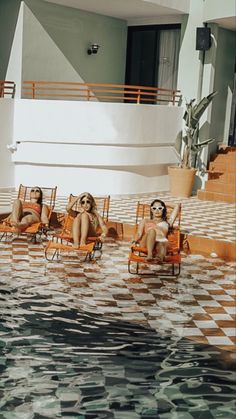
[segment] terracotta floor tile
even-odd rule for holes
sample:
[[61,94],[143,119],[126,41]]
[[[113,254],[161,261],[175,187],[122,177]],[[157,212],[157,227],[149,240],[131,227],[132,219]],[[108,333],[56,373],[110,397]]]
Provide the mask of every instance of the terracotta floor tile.
[[219,349],[224,350],[222,351],[227,351],[236,352],[236,345],[217,345]]
[[231,301],[223,301],[221,302],[224,307],[232,307],[236,308],[235,300],[234,299]]
[[204,314],[198,313],[200,314],[194,314],[193,316],[193,320],[200,320],[205,321],[203,320],[209,321],[207,320],[212,320],[212,317],[208,314]]
[[208,313],[216,313],[214,314],[219,313],[217,314],[221,313],[225,313],[225,311],[223,307],[205,307],[205,311]]
[[200,329],[204,335],[205,336],[225,336],[225,333],[219,328],[202,328]]
[[202,336],[188,336],[188,339],[192,340],[199,343],[208,344],[208,341],[206,337]]
[[218,326],[219,327],[223,328],[224,327],[236,328],[236,321],[222,320],[220,320],[216,321],[218,320],[215,321]]

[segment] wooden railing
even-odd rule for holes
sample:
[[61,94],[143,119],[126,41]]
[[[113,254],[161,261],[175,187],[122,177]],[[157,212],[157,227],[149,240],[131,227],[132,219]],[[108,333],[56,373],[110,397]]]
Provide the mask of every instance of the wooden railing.
[[22,87],[22,97],[36,99],[40,98],[49,99],[78,100],[85,100],[90,101],[94,100],[101,101],[115,101],[133,103],[151,103],[153,104],[167,102],[175,105],[179,100],[181,96],[179,90],[173,90],[154,87],[149,87],[128,85],[110,84],[91,83],[69,82],[57,82],[35,81],[24,81]]
[[15,82],[12,81],[0,80],[0,98],[1,98],[7,97],[14,98],[15,94],[15,86],[16,88]]

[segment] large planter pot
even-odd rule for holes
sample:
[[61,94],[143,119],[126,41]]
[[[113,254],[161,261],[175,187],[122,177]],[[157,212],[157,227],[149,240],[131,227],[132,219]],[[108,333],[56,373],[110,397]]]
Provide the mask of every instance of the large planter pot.
[[175,197],[190,197],[192,193],[193,186],[195,177],[197,170],[192,168],[190,169],[183,168],[176,166],[170,166],[169,168],[168,166],[168,171],[170,183],[170,194]]

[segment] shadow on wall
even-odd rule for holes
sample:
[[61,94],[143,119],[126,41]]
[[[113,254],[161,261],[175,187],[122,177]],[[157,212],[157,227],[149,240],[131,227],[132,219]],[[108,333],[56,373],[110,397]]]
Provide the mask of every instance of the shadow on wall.
[[[127,28],[126,21],[81,10],[65,6],[37,0],[25,0],[27,7],[27,11],[28,25],[25,31],[25,47],[29,49],[38,45],[38,35],[43,37],[45,43],[44,48],[38,49],[35,59],[30,62],[26,69],[26,78],[33,79],[49,79],[53,77],[51,67],[52,63],[48,66],[41,67],[40,62],[46,57],[50,57],[50,52],[58,59],[61,65],[65,65],[68,71],[64,76],[64,80],[71,80],[71,66],[82,80],[97,82],[101,82],[122,83],[124,79],[124,69],[126,45],[126,38]],[[95,41],[99,42],[103,47],[95,57],[87,55],[87,49],[90,43]],[[53,51],[50,51],[50,44],[53,46]],[[94,57],[96,60],[96,65],[94,65]]]
[[[168,168],[169,164],[165,164],[145,166],[109,166],[101,165],[103,166],[85,165],[76,165],[70,164],[69,166],[70,168],[85,169],[98,169],[96,170],[102,169],[100,170],[115,171],[129,173],[133,173],[141,176],[150,177],[163,176],[168,175]],[[54,165],[56,164],[49,164],[51,165],[34,163],[30,162],[28,165],[37,167],[38,166],[63,167],[68,167],[68,165],[66,164]],[[27,163],[23,164],[27,165]]]
[[8,64],[9,60],[16,27],[19,11],[21,3],[21,0],[17,0],[13,1],[0,1],[0,39],[4,39],[4,42],[0,42],[0,55],[1,59],[0,74],[0,80],[5,80],[7,71]]

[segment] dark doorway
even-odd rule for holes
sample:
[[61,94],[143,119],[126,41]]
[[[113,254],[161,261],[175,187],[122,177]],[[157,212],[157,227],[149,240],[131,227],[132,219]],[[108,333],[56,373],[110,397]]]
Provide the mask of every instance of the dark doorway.
[[[133,85],[155,87],[165,87],[159,85],[160,80],[159,67],[162,62],[170,66],[170,65],[174,59],[176,67],[176,56],[178,59],[179,51],[179,43],[173,46],[173,41],[171,41],[171,50],[169,47],[168,54],[171,57],[160,56],[160,53],[163,49],[163,44],[166,43],[166,47],[168,50],[168,41],[165,39],[162,43],[162,34],[167,32],[165,31],[171,31],[175,30],[173,34],[174,38],[179,40],[180,36],[180,24],[173,25],[160,25],[138,26],[129,27],[128,30],[127,53],[126,68],[126,84]],[[168,84],[173,85],[173,81],[169,81]],[[166,87],[167,88],[173,88],[172,87]]]

